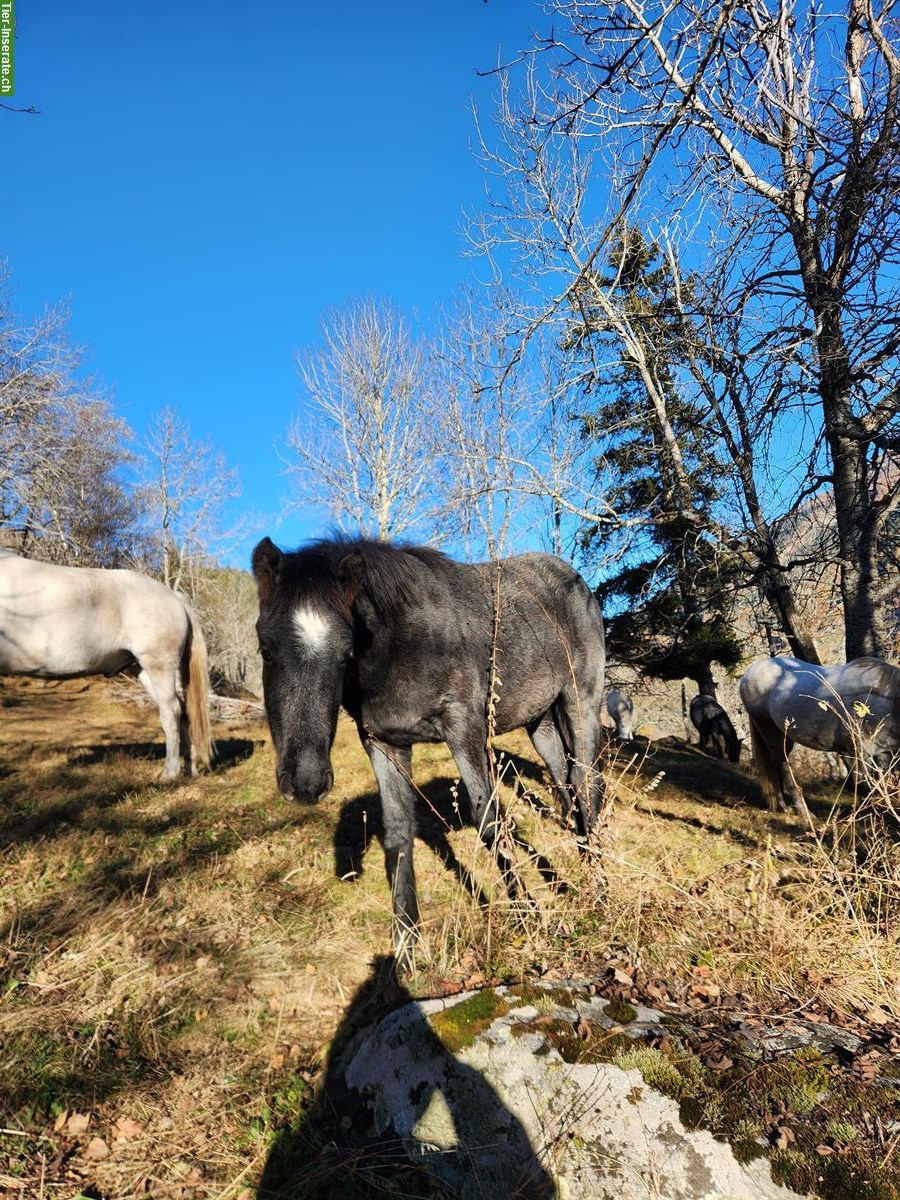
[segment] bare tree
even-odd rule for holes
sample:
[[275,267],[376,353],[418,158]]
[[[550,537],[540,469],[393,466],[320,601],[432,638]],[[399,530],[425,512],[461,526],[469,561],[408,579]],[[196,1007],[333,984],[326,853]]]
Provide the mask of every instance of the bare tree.
[[66,311],[50,309],[32,323],[15,318],[7,294],[0,298],[0,522],[16,531],[16,543],[27,553],[59,561],[113,564],[133,549],[138,518],[136,502],[123,476],[131,458],[128,446],[130,432],[91,379],[80,376],[80,357],[66,340]]
[[229,467],[223,455],[207,441],[198,441],[193,438],[189,427],[172,407],[167,407],[151,419],[144,445],[143,479],[147,497],[150,531],[159,548],[161,575],[167,586],[188,591],[193,596],[196,591],[196,568],[209,561],[216,551],[221,551],[235,532],[224,523],[224,511],[228,501],[240,495],[240,486],[236,469]]
[[573,557],[578,533],[587,521],[599,529],[611,526],[614,516],[603,500],[602,461],[581,435],[581,422],[572,409],[573,378],[571,356],[561,352],[554,331],[538,329],[530,341],[527,354],[515,355],[521,299],[498,286],[481,295],[464,294],[446,320],[440,352],[440,425],[442,500],[448,535],[464,543],[469,554],[493,557],[534,546],[536,538],[558,557]]
[[261,663],[255,629],[259,609],[255,582],[249,572],[229,567],[209,566],[197,571],[197,590],[192,596],[203,617],[212,680],[217,694],[241,694],[246,691],[262,696]]
[[288,468],[297,504],[309,504],[327,511],[342,529],[385,539],[409,534],[414,529],[427,530],[434,517],[431,500],[437,439],[432,367],[425,346],[415,340],[404,318],[387,304],[370,300],[327,315],[322,326],[322,344],[319,349],[297,354],[297,365],[304,391],[301,407],[287,434],[292,456]]
[[[493,161],[527,180],[529,207],[515,209],[520,229],[553,228],[553,262],[568,253],[569,269],[549,308],[572,304],[597,259],[611,226],[588,237],[567,219],[591,175],[579,147],[592,144],[615,156],[617,190],[630,199],[664,145],[668,154],[656,164],[663,200],[674,201],[661,185],[674,179],[686,211],[699,214],[698,197],[711,209],[725,196],[743,227],[742,271],[753,274],[757,296],[806,335],[805,369],[814,389],[826,455],[815,462],[810,488],[830,488],[835,509],[847,656],[884,651],[884,606],[878,574],[880,541],[899,500],[897,486],[886,486],[885,457],[900,449],[900,175],[896,169],[900,136],[900,69],[894,17],[865,0],[849,0],[843,13],[785,0],[737,0],[719,7],[692,0],[674,5],[628,0],[616,4],[557,0],[549,4],[555,31],[538,43],[526,86],[531,110],[518,114],[522,143],[513,156]],[[574,169],[553,178],[546,173],[547,146],[563,142]]]

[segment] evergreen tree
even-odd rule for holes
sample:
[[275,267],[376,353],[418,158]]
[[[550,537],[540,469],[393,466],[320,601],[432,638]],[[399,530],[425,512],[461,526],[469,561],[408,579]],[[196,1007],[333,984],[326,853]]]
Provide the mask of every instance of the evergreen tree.
[[[593,363],[614,356],[615,367],[608,378],[595,366],[585,376],[586,394],[593,406],[582,418],[584,436],[601,442],[602,471],[614,481],[607,496],[629,538],[620,569],[608,577],[598,590],[609,612],[609,647],[615,656],[660,679],[692,678],[700,690],[715,695],[711,663],[732,667],[741,659],[741,647],[730,618],[740,564],[722,543],[713,509],[720,496],[723,468],[714,455],[700,405],[681,384],[679,368],[684,359],[683,326],[672,302],[669,270],[657,247],[635,229],[625,229],[607,261],[607,276],[586,281],[568,342],[570,350],[590,355]],[[600,530],[592,525],[582,531],[582,546],[589,556],[599,551]]]

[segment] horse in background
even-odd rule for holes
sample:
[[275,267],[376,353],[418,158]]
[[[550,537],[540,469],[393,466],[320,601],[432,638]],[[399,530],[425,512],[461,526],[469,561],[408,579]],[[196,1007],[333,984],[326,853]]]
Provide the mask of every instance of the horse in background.
[[416,798],[410,765],[413,743],[445,741],[456,761],[482,841],[494,852],[511,897],[517,893],[512,864],[501,844],[496,780],[489,737],[524,726],[549,769],[566,816],[573,814],[578,835],[585,840],[595,825],[603,793],[599,766],[605,651],[602,616],[596,598],[582,578],[567,564],[546,554],[534,553],[486,563],[462,564],[429,547],[331,538],[285,554],[267,537],[253,551],[252,565],[259,592],[258,634],[263,663],[265,707],[276,752],[278,787],[286,799],[315,804],[334,784],[330,755],[341,705],[354,720],[375,774],[382,803],[386,865],[391,886],[393,943],[400,962],[408,967],[419,921],[413,860]]
[[613,721],[617,736],[624,741],[632,741],[634,737],[633,728],[633,702],[629,693],[623,689],[613,689],[608,694],[606,704],[607,712]]
[[730,762],[736,764],[740,757],[741,741],[727,713],[712,696],[706,693],[700,693],[691,700],[689,710],[691,721],[698,733],[700,749],[711,756],[723,759],[727,758]]
[[877,658],[863,657],[844,664],[821,666],[786,656],[778,656],[756,660],[740,680],[740,695],[750,721],[753,752],[764,796],[771,811],[793,805],[802,816],[809,818],[808,808],[787,761],[795,743],[812,749],[870,761],[883,770],[893,765],[900,742],[900,669]]
[[208,707],[209,682],[205,639],[196,616],[185,600],[158,581],[131,570],[61,566],[24,558],[0,549],[0,674],[19,674],[49,678],[64,678],[100,674],[110,676],[136,663],[140,681],[157,705],[167,748],[161,779],[173,780],[180,774],[180,751],[190,774],[210,765],[213,749]]

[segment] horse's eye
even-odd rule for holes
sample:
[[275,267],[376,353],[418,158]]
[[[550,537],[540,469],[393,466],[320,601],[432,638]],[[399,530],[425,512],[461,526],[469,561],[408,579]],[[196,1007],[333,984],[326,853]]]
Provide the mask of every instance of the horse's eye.
[[259,652],[262,658],[264,664],[270,665],[275,660],[271,650],[266,646],[259,644]]

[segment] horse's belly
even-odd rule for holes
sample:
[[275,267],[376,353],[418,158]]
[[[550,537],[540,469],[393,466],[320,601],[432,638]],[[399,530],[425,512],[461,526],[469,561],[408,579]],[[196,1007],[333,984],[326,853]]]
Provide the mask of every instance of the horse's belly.
[[66,678],[93,675],[112,675],[122,670],[134,661],[130,653],[121,649],[109,650],[99,650],[93,653],[85,654],[63,646],[53,650],[31,651],[22,646],[0,646],[0,673],[28,675],[41,678]]

